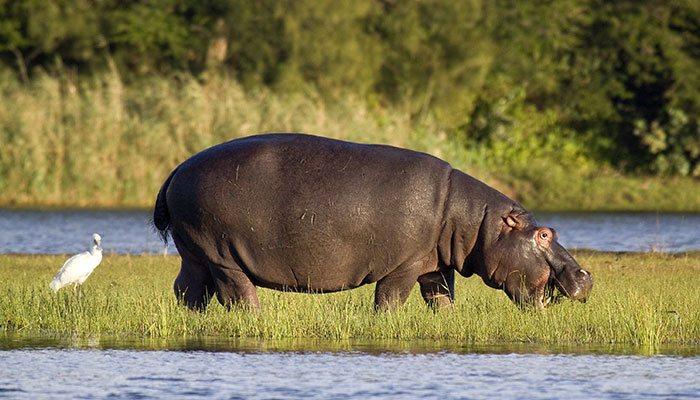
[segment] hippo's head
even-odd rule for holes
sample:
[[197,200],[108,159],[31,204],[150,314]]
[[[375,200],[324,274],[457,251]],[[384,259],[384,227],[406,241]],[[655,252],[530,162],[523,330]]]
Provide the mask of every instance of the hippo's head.
[[522,211],[514,211],[502,217],[500,230],[494,242],[484,248],[484,279],[487,284],[502,289],[518,306],[531,305],[542,309],[552,300],[555,288],[563,295],[572,299],[585,302],[592,289],[593,279],[589,272],[582,269],[566,249],[558,243],[556,233],[553,229],[537,225],[529,213]]

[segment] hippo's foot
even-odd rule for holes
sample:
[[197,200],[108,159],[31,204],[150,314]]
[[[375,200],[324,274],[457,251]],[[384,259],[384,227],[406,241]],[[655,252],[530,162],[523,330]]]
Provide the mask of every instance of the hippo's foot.
[[448,295],[438,295],[426,296],[424,295],[423,297],[427,305],[432,309],[436,311],[441,310],[451,310],[453,307],[453,302]]

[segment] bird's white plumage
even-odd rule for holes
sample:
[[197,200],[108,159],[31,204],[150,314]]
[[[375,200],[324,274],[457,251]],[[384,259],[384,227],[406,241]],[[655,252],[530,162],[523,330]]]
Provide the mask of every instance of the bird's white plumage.
[[93,234],[93,245],[90,250],[73,256],[67,260],[51,282],[50,288],[55,292],[66,286],[73,284],[81,286],[94,270],[100,263],[102,259],[101,237],[97,234]]

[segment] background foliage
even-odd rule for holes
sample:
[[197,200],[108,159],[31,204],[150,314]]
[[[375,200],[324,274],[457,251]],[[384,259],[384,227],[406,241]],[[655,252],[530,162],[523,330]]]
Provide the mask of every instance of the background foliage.
[[[152,124],[199,137],[183,138],[181,142],[196,142],[192,152],[214,141],[200,126],[189,128],[187,95],[206,87],[212,111],[213,131],[227,131],[228,137],[266,128],[273,130],[336,129],[350,133],[314,132],[356,138],[358,129],[369,129],[361,139],[407,145],[405,136],[421,136],[420,143],[449,142],[453,159],[491,171],[517,192],[533,191],[568,174],[584,178],[607,172],[700,177],[700,73],[700,2],[690,0],[644,1],[562,0],[558,1],[466,0],[358,0],[350,2],[327,0],[130,0],[0,0],[0,109],[0,139],[16,147],[0,152],[0,186],[11,184],[10,170],[39,151],[75,151],[71,148],[44,150],[29,148],[63,136],[59,131],[83,126],[85,136],[96,123],[124,131],[122,147],[150,139],[142,136]],[[220,122],[227,113],[295,113],[299,104],[314,104],[277,126],[245,119],[233,125]],[[40,127],[23,126],[40,117],[18,117],[17,100],[30,101],[40,115],[53,110]],[[61,186],[73,173],[67,172],[50,184]],[[87,162],[79,154],[65,162]],[[124,149],[116,148],[111,158],[120,158]],[[165,160],[165,171],[179,160]],[[326,117],[342,121],[335,125],[324,122]],[[57,172],[50,168],[35,181]],[[130,132],[121,125],[125,120],[132,124]],[[234,88],[227,93],[212,86]],[[9,162],[13,150],[15,165]]]

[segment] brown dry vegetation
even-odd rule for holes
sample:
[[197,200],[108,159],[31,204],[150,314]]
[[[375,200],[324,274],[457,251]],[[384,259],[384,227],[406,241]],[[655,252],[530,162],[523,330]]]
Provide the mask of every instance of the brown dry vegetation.
[[[445,132],[433,117],[413,118],[401,107],[372,105],[364,99],[347,95],[330,102],[313,90],[281,94],[265,89],[245,90],[234,80],[215,76],[204,80],[185,77],[179,80],[153,78],[125,86],[116,72],[88,78],[39,76],[27,84],[20,84],[10,78],[0,81],[0,207],[150,207],[161,184],[174,166],[201,149],[239,136],[270,131],[298,131],[362,142],[385,143],[431,153],[520,200],[530,208],[544,210],[607,210],[700,211],[700,182],[688,177],[631,177],[594,163],[577,144],[556,137],[556,128],[543,121],[515,127],[509,140],[490,147],[466,144]],[[553,136],[539,137],[550,130]]]

